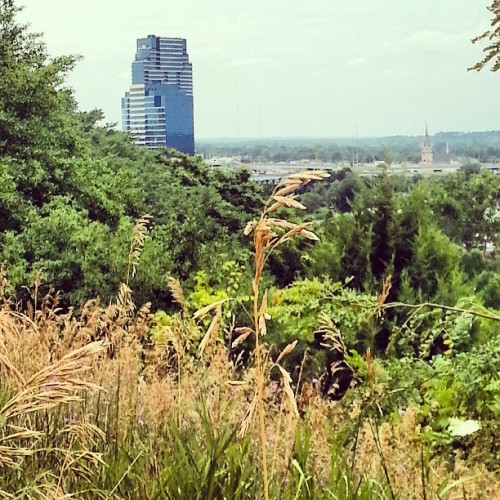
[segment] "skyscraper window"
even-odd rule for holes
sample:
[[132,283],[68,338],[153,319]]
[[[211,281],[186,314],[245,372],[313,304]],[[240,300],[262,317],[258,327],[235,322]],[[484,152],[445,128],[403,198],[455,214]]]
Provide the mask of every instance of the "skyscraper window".
[[132,134],[136,143],[149,148],[170,147],[191,155],[194,155],[194,125],[192,68],[186,48],[186,40],[179,38],[167,38],[149,35],[137,40],[137,51],[132,66],[132,84],[122,101],[122,122],[123,130]]

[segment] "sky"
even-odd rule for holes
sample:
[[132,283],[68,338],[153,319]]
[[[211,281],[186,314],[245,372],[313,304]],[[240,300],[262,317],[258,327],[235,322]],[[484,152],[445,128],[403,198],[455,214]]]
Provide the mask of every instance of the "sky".
[[500,129],[500,74],[489,71],[468,72],[467,68],[482,58],[481,46],[472,44],[470,39],[488,29],[491,15],[486,8],[490,0],[98,0],[73,1],[63,0],[17,0],[25,8],[20,17],[33,31],[42,32],[50,55],[80,54],[83,58],[68,79],[82,110],[102,109],[108,122],[121,123],[120,99],[131,83],[131,63],[135,56],[136,39],[150,34],[185,38],[193,70],[196,138],[293,137],[362,137],[397,135],[421,135],[427,122],[430,135],[439,131],[479,131]]

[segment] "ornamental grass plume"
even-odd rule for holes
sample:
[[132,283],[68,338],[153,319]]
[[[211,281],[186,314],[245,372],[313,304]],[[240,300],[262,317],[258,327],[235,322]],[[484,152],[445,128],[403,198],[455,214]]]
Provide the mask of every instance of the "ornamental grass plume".
[[183,314],[186,314],[188,311],[188,306],[183,289],[179,280],[173,277],[168,277],[168,287],[172,295],[175,302],[181,307]]
[[[95,384],[84,380],[81,376],[92,368],[94,359],[105,350],[106,346],[101,342],[93,342],[85,346],[67,353],[59,360],[41,369],[26,380],[13,365],[5,351],[0,356],[0,369],[9,373],[19,386],[17,392],[0,407],[0,470],[4,467],[18,470],[23,459],[42,451],[46,453],[47,449],[37,450],[37,443],[45,433],[30,428],[32,423],[31,415],[48,411],[61,405],[65,405],[82,400],[80,391],[96,391],[100,388]],[[103,434],[100,430],[87,424],[84,428],[76,424],[60,431],[72,434],[85,435],[85,440],[93,441],[91,434]],[[81,450],[78,457],[92,463],[101,461],[100,454],[93,453],[88,450]],[[72,450],[58,450],[71,456]],[[5,345],[0,336],[0,346]],[[77,461],[72,456],[71,463]]]
[[128,285],[131,278],[135,276],[148,234],[148,230],[152,221],[152,215],[146,214],[137,219],[133,228],[129,250],[126,283]]

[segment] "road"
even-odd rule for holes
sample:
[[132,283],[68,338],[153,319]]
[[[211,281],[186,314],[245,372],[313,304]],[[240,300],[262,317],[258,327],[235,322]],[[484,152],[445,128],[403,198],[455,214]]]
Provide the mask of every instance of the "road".
[[[252,173],[252,177],[257,181],[275,183],[281,178],[289,174],[306,170],[314,170],[339,171],[345,168],[352,168],[354,172],[361,176],[376,176],[381,174],[380,163],[374,164],[355,165],[354,168],[348,164],[319,164],[313,163],[291,164],[281,164],[265,163],[259,164],[252,163],[240,165],[243,168],[248,168]],[[422,166],[418,164],[393,164],[388,169],[389,175],[409,175],[411,176],[420,175],[425,177],[433,175],[445,175],[459,170],[461,165],[442,165]],[[481,165],[481,167],[499,173],[500,169],[500,164]]]

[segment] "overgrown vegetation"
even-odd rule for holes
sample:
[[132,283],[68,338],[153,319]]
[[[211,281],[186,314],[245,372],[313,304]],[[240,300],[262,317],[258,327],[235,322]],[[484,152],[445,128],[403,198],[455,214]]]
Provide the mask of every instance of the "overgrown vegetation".
[[[111,498],[260,498],[263,486],[257,455],[258,432],[251,419],[255,390],[253,361],[240,366],[241,357],[233,357],[229,347],[232,328],[221,328],[217,305],[194,313],[186,302],[154,336],[148,307],[136,310],[125,289],[116,303],[102,309],[95,301],[87,303],[79,316],[60,312],[57,296],[45,297],[37,308],[24,315],[5,302],[0,312],[1,422],[1,489],[3,496],[58,497],[76,492],[81,496]],[[494,391],[492,373],[483,361],[499,350],[490,347],[469,374],[487,394],[478,399],[463,370],[459,379],[454,373],[465,359],[436,357],[433,366],[407,357],[392,365],[353,353],[346,356],[358,382],[340,404],[321,397],[309,378],[302,377],[295,394],[301,417],[289,406],[290,396],[278,381],[263,385],[269,465],[269,490],[271,498],[389,498],[399,493],[416,498],[460,492],[478,498],[491,498],[499,492],[493,473],[486,468],[491,458],[493,423],[488,417]],[[454,434],[449,430],[448,415],[460,416],[463,407],[469,416],[480,413],[481,430],[469,436],[467,431]],[[332,321],[332,335],[323,338],[338,350],[343,339]],[[271,351],[264,347],[262,368],[267,374],[274,365]],[[205,328],[203,318],[207,313],[218,319]],[[483,398],[486,408],[467,405]],[[423,375],[430,385],[413,385]],[[489,384],[478,382],[477,377],[489,377]],[[372,311],[375,315],[380,303],[374,301]],[[450,463],[449,453],[454,449],[457,454]],[[176,296],[183,300],[177,283]]]
[[497,472],[499,453],[495,432],[499,414],[499,326],[500,289],[498,251],[500,177],[465,166],[459,173],[435,179],[389,177],[383,164],[378,178],[364,180],[347,170],[328,177],[322,172],[302,172],[283,180],[270,194],[249,179],[248,173],[212,171],[199,160],[171,151],[149,151],[135,147],[127,136],[99,124],[100,112],[80,113],[63,79],[76,58],[48,59],[42,40],[17,23],[13,1],[0,0],[0,466],[0,496],[7,498],[58,498],[72,495],[93,498],[494,498],[500,496]]

